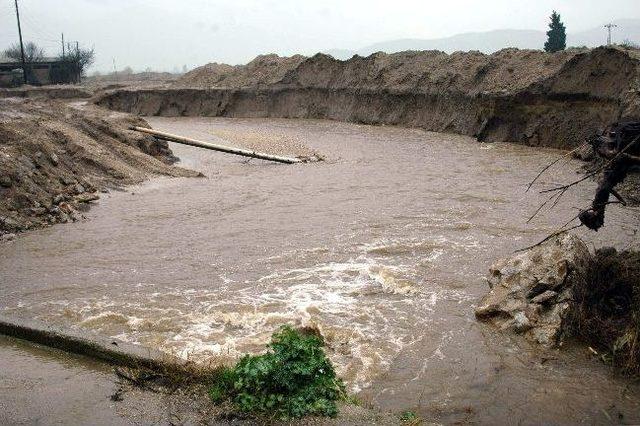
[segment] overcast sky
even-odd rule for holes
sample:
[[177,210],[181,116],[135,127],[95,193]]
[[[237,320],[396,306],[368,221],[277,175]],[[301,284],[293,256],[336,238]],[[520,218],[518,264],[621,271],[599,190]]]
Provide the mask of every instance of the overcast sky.
[[[355,49],[377,42],[400,38],[437,38],[467,32],[506,28],[546,30],[549,15],[554,8],[560,12],[570,33],[602,25],[606,21],[624,18],[640,18],[640,0],[537,0],[533,1],[499,0],[470,1],[464,0],[285,0],[19,0],[24,40],[40,43],[51,56],[60,52],[60,33],[64,32],[66,40],[79,41],[82,46],[95,46],[97,58],[94,68],[103,71],[111,70],[113,58],[118,69],[129,66],[139,71],[148,67],[159,70],[171,70],[185,65],[190,68],[209,62],[244,63],[261,53],[295,54],[300,53],[307,55],[334,48]],[[0,0],[0,46],[6,46],[17,40],[14,0]]]

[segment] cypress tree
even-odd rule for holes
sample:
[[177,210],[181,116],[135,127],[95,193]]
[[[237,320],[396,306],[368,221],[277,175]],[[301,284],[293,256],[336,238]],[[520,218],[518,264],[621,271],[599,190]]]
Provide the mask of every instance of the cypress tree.
[[561,22],[560,15],[554,10],[551,16],[551,21],[549,25],[550,30],[546,33],[548,38],[544,46],[544,50],[551,53],[566,49],[566,31],[565,25]]

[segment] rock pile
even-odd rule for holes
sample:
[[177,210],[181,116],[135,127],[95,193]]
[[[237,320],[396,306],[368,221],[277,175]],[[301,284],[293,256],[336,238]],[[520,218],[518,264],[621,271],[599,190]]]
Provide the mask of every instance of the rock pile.
[[569,234],[563,234],[535,248],[498,261],[491,268],[487,280],[490,288],[489,292],[482,300],[475,312],[478,319],[492,324],[503,330],[509,330],[522,335],[532,341],[548,346],[559,346],[568,331],[568,315],[573,306],[573,290],[575,286],[584,286],[592,257],[586,245],[578,238]]

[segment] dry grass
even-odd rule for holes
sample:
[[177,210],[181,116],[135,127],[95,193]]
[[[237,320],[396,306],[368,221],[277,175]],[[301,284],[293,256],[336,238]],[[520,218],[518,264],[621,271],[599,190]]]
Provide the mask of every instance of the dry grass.
[[640,374],[640,252],[630,251],[617,252],[613,247],[597,250],[585,285],[573,288],[576,305],[570,319],[575,333],[593,346],[605,351],[608,355],[605,359],[610,360],[613,366],[622,373],[636,376]]

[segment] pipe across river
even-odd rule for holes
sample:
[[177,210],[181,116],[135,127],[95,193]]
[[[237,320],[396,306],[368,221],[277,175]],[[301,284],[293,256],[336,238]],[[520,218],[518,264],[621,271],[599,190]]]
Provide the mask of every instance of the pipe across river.
[[[503,143],[483,144],[468,137],[395,127],[376,127],[336,122],[272,119],[175,118],[148,118],[154,129],[206,141],[278,154],[304,155],[315,150],[326,162],[285,165],[242,159],[192,147],[170,144],[184,166],[203,172],[207,179],[158,179],[105,196],[87,215],[90,220],[31,232],[0,248],[0,309],[5,315],[22,316],[85,329],[203,361],[236,358],[244,353],[262,351],[272,332],[285,323],[317,326],[326,338],[328,353],[353,393],[385,410],[413,410],[425,418],[445,422],[517,423],[640,422],[640,389],[608,371],[578,343],[559,351],[545,351],[493,330],[475,320],[472,310],[488,287],[483,278],[492,262],[553,232],[591,200],[596,182],[587,181],[568,192],[552,213],[542,214],[529,225],[525,221],[545,198],[536,191],[524,192],[529,181],[547,164],[565,153]],[[611,205],[602,232],[577,231],[592,247],[640,248],[636,233],[640,210]],[[573,181],[581,164],[572,160],[542,177],[539,189]]]

